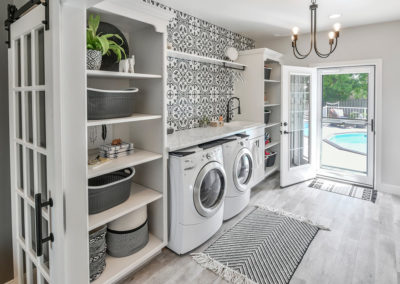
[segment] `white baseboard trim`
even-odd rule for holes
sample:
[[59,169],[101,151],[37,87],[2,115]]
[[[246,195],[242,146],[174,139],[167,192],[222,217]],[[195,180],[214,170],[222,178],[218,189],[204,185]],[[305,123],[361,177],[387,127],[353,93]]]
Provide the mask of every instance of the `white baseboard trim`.
[[400,196],[400,186],[389,184],[383,183],[382,182],[378,188],[377,187],[378,192],[382,192],[391,194]]

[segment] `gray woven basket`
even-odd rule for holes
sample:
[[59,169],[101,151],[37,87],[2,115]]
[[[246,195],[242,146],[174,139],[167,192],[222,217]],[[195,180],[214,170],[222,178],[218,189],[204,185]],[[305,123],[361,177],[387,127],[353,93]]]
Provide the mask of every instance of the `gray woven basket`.
[[106,252],[106,233],[107,227],[103,225],[103,227],[96,231],[95,231],[89,235],[89,253],[90,259],[89,257],[90,275],[90,281],[94,281],[101,275],[104,270],[106,266],[105,260]]
[[137,93],[139,90],[135,88],[124,90],[104,90],[100,89],[88,88],[87,91],[88,98],[87,101],[87,105],[88,119],[91,120],[105,119],[125,117],[131,116],[133,113],[134,97],[134,93]]
[[145,247],[148,242],[149,238],[148,227],[148,222],[146,219],[146,222],[140,226],[134,229],[127,231],[116,231],[108,229],[106,238],[107,246],[107,252],[110,256],[117,257],[125,257],[130,255],[136,252]]
[[88,194],[89,192],[89,214],[96,214],[109,209],[113,207],[122,203],[128,199],[130,195],[130,191],[131,181],[135,173],[134,168],[129,168],[97,177],[89,179]]

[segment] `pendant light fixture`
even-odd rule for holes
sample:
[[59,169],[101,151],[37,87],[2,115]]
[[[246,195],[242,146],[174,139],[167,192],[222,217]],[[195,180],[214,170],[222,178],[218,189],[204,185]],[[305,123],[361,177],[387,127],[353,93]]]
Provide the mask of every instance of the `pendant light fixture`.
[[311,9],[311,30],[310,47],[309,52],[303,55],[299,52],[297,47],[297,43],[299,31],[299,27],[294,27],[292,30],[293,33],[292,38],[292,46],[295,57],[299,59],[303,59],[307,57],[312,51],[314,49],[317,55],[322,58],[326,58],[335,51],[338,43],[339,33],[341,26],[338,22],[333,27],[334,31],[329,32],[328,36],[329,40],[330,49],[329,53],[322,53],[318,50],[317,45],[317,11],[318,5],[316,4],[316,0],[311,0],[310,11]]

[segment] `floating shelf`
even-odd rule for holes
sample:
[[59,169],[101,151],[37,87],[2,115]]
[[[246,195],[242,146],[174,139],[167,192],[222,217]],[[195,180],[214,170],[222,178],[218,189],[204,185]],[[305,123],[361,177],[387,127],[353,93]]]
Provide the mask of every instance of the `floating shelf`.
[[118,118],[99,120],[88,120],[87,125],[87,126],[91,126],[106,125],[113,124],[126,123],[138,121],[152,120],[156,119],[160,119],[163,117],[160,115],[152,115],[136,113],[129,117],[119,118]]
[[91,178],[102,175],[112,172],[120,170],[125,168],[134,166],[152,161],[162,158],[163,155],[135,148],[134,153],[128,156],[122,157],[115,159],[110,160],[102,164],[98,165],[88,165],[88,178]]
[[265,149],[268,149],[275,146],[280,144],[280,142],[278,141],[274,142],[272,142],[267,144],[266,146],[265,144]]
[[244,70],[247,66],[242,64],[230,61],[217,59],[203,56],[176,51],[171,50],[167,50],[167,55],[173,57],[190,60],[206,63],[209,63],[224,66],[228,68],[232,68],[242,70]]
[[274,104],[264,103],[264,107],[273,107],[280,106],[280,104]]
[[265,79],[264,82],[269,83],[279,83],[282,81],[276,80],[269,80]]
[[94,215],[89,215],[89,231],[90,231],[101,226],[119,218],[141,207],[159,199],[162,198],[162,194],[152,189],[143,186],[138,184],[132,183],[130,197],[126,201],[121,204],[110,209]]
[[161,75],[149,74],[133,73],[119,72],[112,71],[92,70],[87,70],[86,72],[88,77],[109,78],[131,79],[153,79],[162,78],[162,76]]
[[98,279],[90,284],[97,284],[114,283],[121,279],[133,271],[141,266],[145,263],[151,258],[160,252],[163,247],[165,246],[162,241],[153,235],[149,233],[149,241],[145,247],[139,251],[127,257],[117,258],[106,255],[106,267],[104,271]]
[[278,123],[272,123],[266,124],[265,128],[268,128],[278,126],[280,125],[280,122],[276,122]]

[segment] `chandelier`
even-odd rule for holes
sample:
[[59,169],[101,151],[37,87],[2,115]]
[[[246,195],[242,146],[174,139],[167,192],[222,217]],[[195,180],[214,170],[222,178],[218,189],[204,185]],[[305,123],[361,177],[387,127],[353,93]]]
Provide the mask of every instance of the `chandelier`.
[[310,48],[307,54],[302,54],[298,51],[297,44],[299,29],[297,26],[292,29],[293,34],[292,37],[292,46],[295,57],[299,59],[303,59],[307,57],[312,51],[313,48],[317,55],[322,58],[326,58],[335,51],[338,41],[341,25],[337,22],[333,27],[334,31],[329,32],[328,37],[329,35],[329,42],[330,48],[329,53],[322,53],[318,50],[317,45],[317,11],[318,5],[316,4],[316,0],[311,0],[310,11],[311,9],[311,29]]

